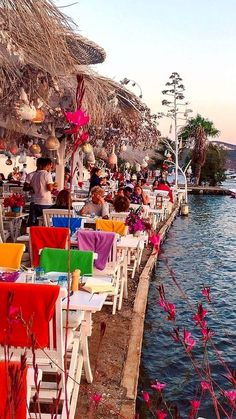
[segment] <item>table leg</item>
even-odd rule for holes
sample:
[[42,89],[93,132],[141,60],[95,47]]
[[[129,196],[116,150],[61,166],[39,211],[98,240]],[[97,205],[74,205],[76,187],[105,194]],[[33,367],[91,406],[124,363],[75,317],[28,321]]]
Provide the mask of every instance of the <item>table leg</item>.
[[92,320],[91,316],[92,316],[91,312],[87,311],[85,311],[84,318],[82,321],[81,326],[81,342],[83,357],[84,367],[86,378],[88,383],[92,383],[93,379],[92,371],[91,370],[89,354],[88,343],[88,336],[91,336],[92,330]]
[[13,242],[16,242],[17,238],[19,235],[22,223],[22,218],[12,218],[14,219],[10,220],[9,226],[11,238],[12,238]]

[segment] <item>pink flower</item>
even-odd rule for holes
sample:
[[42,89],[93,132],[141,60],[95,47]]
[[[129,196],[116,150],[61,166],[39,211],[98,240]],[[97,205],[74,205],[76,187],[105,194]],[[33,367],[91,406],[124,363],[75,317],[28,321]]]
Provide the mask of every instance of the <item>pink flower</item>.
[[168,303],[168,311],[167,309],[168,315],[168,320],[175,320],[176,315],[176,311],[175,306],[173,303]]
[[191,406],[191,410],[189,414],[189,418],[195,418],[196,415],[199,409],[200,405],[200,401],[198,400],[194,400],[190,401]]
[[230,390],[228,391],[224,391],[224,395],[228,398],[229,401],[234,404],[234,403],[236,400],[236,390]]
[[167,305],[164,299],[160,298],[159,303],[160,306],[166,311],[167,311]]
[[201,381],[201,387],[203,391],[208,390],[209,390],[210,392],[211,388],[210,384],[206,381]]
[[148,406],[150,406],[150,402],[151,404],[149,393],[145,391],[142,391],[142,395],[144,400]]
[[184,328],[184,342],[187,347],[186,349],[188,353],[189,352],[193,349],[194,345],[195,347],[196,341],[192,338],[191,337],[191,333],[186,331]]
[[156,413],[156,418],[159,419],[165,419],[167,417],[167,413],[161,410],[157,410]]
[[88,124],[89,120],[89,116],[85,114],[86,113],[81,110],[80,109],[74,112],[65,112],[65,116],[68,122],[75,125],[83,126],[87,124]]
[[211,300],[210,291],[210,287],[204,287],[201,291],[202,294],[205,298],[206,296],[207,301],[209,302],[213,301]]
[[12,323],[18,322],[20,319],[21,313],[19,307],[11,306],[10,305],[8,313],[9,321]]
[[94,402],[95,405],[98,405],[101,401],[102,399],[102,395],[97,393],[94,393],[91,397],[91,401]]
[[210,331],[210,329],[206,327],[202,327],[201,330],[203,336],[203,340],[206,342],[211,339],[214,334],[214,332]]
[[204,309],[203,308],[202,304],[198,304],[198,310],[197,314],[193,316],[193,320],[197,323],[195,324],[200,324],[202,323],[204,318],[206,317],[207,313],[208,312]]
[[152,388],[160,392],[166,387],[166,384],[158,382],[157,380],[156,383],[151,385],[151,389]]

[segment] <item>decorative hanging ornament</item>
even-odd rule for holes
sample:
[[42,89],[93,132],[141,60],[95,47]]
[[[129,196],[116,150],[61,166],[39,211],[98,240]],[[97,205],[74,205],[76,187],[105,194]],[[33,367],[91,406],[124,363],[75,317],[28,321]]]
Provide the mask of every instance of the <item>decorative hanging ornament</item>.
[[11,161],[10,157],[8,157],[5,163],[7,165],[12,165],[12,159]]
[[114,166],[117,165],[117,155],[115,153],[115,147],[113,146],[112,152],[108,159],[108,162],[110,166]]
[[18,163],[21,164],[27,163],[26,162],[26,158],[25,153],[21,152],[20,155],[19,160],[18,158]]
[[83,152],[87,154],[90,153],[94,152],[93,151],[93,148],[90,143],[85,143],[84,145],[83,143],[82,150]]
[[40,146],[36,143],[35,143],[31,145],[29,149],[29,150],[34,156],[40,154],[41,150]]
[[140,172],[141,171],[141,167],[139,163],[136,163],[135,168],[137,172]]
[[50,135],[52,136],[49,136],[45,142],[45,146],[48,150],[55,151],[53,150],[58,150],[60,146],[60,143],[58,139],[54,135]]
[[90,164],[95,164],[95,157],[93,152],[89,153],[87,155],[87,162]]
[[14,144],[10,146],[9,150],[11,154],[16,155],[18,151],[18,148],[16,144]]
[[26,120],[31,121],[35,118],[36,118],[36,109],[34,105],[24,104],[23,105],[17,106],[16,107],[16,113],[18,118],[22,120]]
[[126,144],[122,144],[121,147],[121,151],[125,152],[127,149],[127,148]]
[[145,161],[144,158],[141,164],[141,168],[146,168],[148,165],[147,161]]
[[33,123],[38,124],[39,124],[43,122],[45,118],[45,114],[43,110],[40,109],[36,109],[36,115],[32,120]]
[[150,157],[148,155],[144,157],[144,160],[148,162],[150,159]]
[[130,163],[128,162],[125,163],[125,168],[128,169],[130,168]]

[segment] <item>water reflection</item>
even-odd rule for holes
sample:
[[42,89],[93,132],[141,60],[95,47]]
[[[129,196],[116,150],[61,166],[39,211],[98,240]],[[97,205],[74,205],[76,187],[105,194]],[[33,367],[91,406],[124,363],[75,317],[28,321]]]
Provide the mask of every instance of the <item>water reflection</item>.
[[[202,300],[201,290],[202,286],[211,286],[215,309],[208,308],[209,314],[207,318],[209,326],[215,333],[214,340],[216,346],[230,367],[236,369],[235,364],[236,333],[235,329],[236,319],[235,305],[236,301],[236,264],[235,259],[236,237],[235,216],[236,200],[228,197],[218,196],[190,196],[190,212],[189,217],[180,217],[176,219],[163,246],[161,257],[166,258],[176,274],[176,279],[195,306]],[[189,400],[194,399],[200,381],[182,348],[170,338],[169,333],[174,326],[166,321],[166,316],[157,303],[159,296],[157,288],[161,281],[165,286],[169,299],[175,303],[181,326],[192,331],[196,339],[200,338],[200,333],[194,326],[191,313],[181,292],[173,283],[163,259],[159,261],[151,281],[145,325],[140,376],[139,391],[143,390],[150,391],[150,384],[156,380],[163,382],[167,384],[165,392],[166,398],[179,406],[183,417],[187,417],[189,409]],[[226,389],[231,388],[222,375],[225,371],[213,351],[209,354],[211,363],[213,377]],[[216,417],[208,398],[204,398],[199,415],[210,419]],[[201,361],[203,351],[199,340],[194,351],[194,356]],[[150,417],[147,412],[142,411],[143,402],[137,401],[137,408],[140,412],[140,419]]]

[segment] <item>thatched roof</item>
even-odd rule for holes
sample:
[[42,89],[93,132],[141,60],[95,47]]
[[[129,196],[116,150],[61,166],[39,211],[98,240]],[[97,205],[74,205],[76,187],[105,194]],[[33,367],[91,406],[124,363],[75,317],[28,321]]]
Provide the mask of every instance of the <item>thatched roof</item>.
[[[47,70],[53,76],[60,74],[67,74],[79,64],[93,64],[104,61],[105,57],[104,50],[92,42],[75,33],[75,26],[71,20],[67,17],[49,0],[0,0],[0,42],[4,48],[0,51],[0,62],[7,70],[9,66],[12,67],[13,62],[17,65],[28,64],[40,69]],[[5,48],[8,53],[5,58]]]

